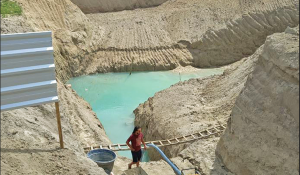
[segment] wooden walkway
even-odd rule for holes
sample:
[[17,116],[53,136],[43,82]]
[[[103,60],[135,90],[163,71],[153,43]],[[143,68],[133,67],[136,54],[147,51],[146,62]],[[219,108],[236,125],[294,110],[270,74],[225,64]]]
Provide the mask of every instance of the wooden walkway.
[[[221,133],[225,130],[226,126],[227,125],[219,125],[193,134],[182,136],[171,139],[166,140],[150,141],[144,143],[148,144],[150,143],[154,144],[159,147],[174,145],[180,144],[193,141],[200,139],[204,139],[214,135],[217,135]],[[94,149],[108,149],[114,151],[126,151],[131,149],[125,144],[110,144],[112,145],[107,145],[105,146],[101,145],[97,146],[93,146],[84,148],[84,150],[86,153]]]

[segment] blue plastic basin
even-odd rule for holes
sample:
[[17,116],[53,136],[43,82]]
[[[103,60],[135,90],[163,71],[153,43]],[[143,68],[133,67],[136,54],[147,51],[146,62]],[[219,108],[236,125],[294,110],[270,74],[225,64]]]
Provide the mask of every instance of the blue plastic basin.
[[114,164],[114,162],[117,156],[116,155],[113,151],[106,149],[96,149],[89,152],[88,151],[87,157],[91,159],[98,164],[98,166],[103,168],[104,169],[106,173],[110,174],[111,170],[112,171]]

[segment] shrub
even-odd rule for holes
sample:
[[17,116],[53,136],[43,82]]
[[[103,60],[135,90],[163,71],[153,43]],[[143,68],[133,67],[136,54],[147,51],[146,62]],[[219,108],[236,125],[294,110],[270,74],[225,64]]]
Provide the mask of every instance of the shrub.
[[1,0],[1,16],[4,17],[10,16],[13,15],[21,15],[22,13],[22,9],[16,2],[8,0]]

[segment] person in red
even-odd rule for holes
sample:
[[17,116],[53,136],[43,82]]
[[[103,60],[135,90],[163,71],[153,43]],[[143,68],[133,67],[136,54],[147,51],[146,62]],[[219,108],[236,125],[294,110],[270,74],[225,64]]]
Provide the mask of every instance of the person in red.
[[[131,166],[134,164],[136,164],[138,168],[139,167],[139,163],[141,159],[142,155],[141,147],[141,143],[143,143],[144,147],[144,149],[147,149],[146,145],[143,139],[143,134],[141,132],[141,127],[136,126],[133,131],[132,135],[128,138],[126,143],[131,150],[132,156],[133,157],[133,161],[129,164],[128,165],[128,169],[131,169]],[[131,143],[131,144],[129,143],[130,141]]]

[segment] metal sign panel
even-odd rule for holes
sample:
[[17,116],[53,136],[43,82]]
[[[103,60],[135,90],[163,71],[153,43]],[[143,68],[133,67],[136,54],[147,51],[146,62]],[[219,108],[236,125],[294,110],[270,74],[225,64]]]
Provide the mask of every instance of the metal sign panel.
[[1,35],[1,111],[9,110],[23,107],[36,105],[58,101],[57,90],[57,83],[55,77],[55,69],[53,53],[52,40],[51,31],[45,32],[22,33],[14,34],[7,34]]

